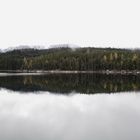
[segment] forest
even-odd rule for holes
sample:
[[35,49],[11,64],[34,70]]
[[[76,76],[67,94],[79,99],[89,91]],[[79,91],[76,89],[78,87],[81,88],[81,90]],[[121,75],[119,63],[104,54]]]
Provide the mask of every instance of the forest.
[[55,47],[57,48],[39,49],[28,48],[20,49],[16,49],[4,52],[0,52],[0,70],[53,70],[62,70],[67,71],[65,70],[74,71],[88,71],[109,70],[140,70],[140,50],[124,49],[106,48],[84,47],[71,48],[69,47]]

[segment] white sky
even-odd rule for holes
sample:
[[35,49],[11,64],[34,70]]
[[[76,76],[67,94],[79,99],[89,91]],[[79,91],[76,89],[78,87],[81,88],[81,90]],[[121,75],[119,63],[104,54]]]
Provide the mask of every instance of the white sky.
[[82,46],[115,47],[129,47],[136,48],[140,47],[140,0],[0,0],[0,48],[3,49],[13,46],[26,45],[41,45],[46,46],[56,44],[63,44],[67,43],[74,44]]

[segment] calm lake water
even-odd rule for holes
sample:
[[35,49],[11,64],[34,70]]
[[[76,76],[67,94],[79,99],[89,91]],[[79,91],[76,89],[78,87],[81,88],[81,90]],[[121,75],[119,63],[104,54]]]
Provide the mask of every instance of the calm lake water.
[[0,74],[0,140],[133,140],[140,140],[140,134],[139,132],[140,128],[140,76],[124,75],[110,75],[76,74],[50,74],[45,75],[23,74]]

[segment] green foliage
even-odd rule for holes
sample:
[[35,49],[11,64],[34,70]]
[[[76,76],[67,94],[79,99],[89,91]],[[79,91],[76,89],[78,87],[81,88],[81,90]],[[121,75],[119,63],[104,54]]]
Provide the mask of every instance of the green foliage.
[[54,48],[38,50],[36,49],[27,49],[15,50],[3,53],[0,53],[0,70],[70,70],[87,71],[108,70],[140,70],[140,51],[138,50],[117,49],[105,48],[76,48],[74,49],[66,47],[61,47],[63,48]]

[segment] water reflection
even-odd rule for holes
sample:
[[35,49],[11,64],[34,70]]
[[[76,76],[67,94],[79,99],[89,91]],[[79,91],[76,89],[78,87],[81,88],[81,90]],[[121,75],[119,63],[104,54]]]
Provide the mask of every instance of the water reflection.
[[139,91],[140,89],[140,77],[135,75],[116,75],[88,74],[49,74],[45,75],[18,75],[0,76],[0,87],[2,88],[6,88],[14,91],[18,91],[22,92],[26,91],[26,93],[28,92],[41,91],[47,91],[55,93],[69,93],[73,92],[89,94],[92,93],[109,93],[113,92],[130,91]]
[[16,94],[9,94],[9,91],[1,89],[0,92],[0,140],[94,140],[92,139],[99,140],[140,140],[140,134],[139,132],[140,128],[140,94],[135,94],[134,92],[123,94],[122,93],[116,94],[97,94],[93,95],[75,94],[71,94],[68,96],[60,94],[59,95],[53,94],[46,92],[46,94],[19,94],[19,92],[13,92]]

